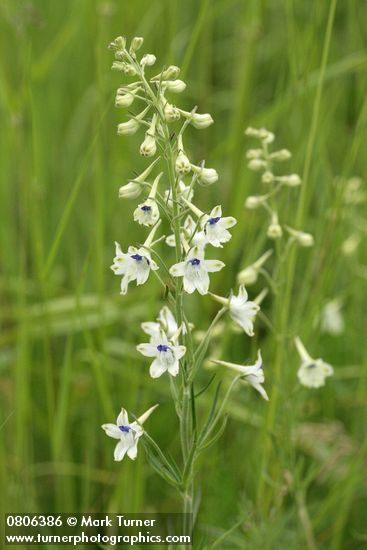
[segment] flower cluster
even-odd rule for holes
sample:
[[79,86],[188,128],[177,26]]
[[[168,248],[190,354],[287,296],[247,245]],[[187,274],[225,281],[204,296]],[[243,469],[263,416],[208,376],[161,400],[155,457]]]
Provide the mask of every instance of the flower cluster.
[[267,229],[267,237],[273,240],[280,239],[283,235],[285,230],[290,237],[290,241],[307,248],[315,243],[312,235],[303,231],[295,229],[285,224],[280,224],[276,199],[281,190],[287,187],[291,188],[301,186],[301,179],[298,174],[278,175],[275,174],[275,164],[291,159],[291,154],[289,150],[283,149],[271,152],[269,147],[273,142],[275,138],[274,134],[264,128],[258,129],[248,127],[245,133],[248,136],[259,140],[261,147],[247,150],[248,169],[261,172],[261,182],[266,188],[266,192],[260,195],[248,196],[245,203],[246,208],[251,209],[256,209],[262,206],[268,213],[270,218],[270,222]]
[[[131,282],[141,285],[147,282],[152,271],[168,291],[168,298],[174,307],[174,314],[166,304],[160,311],[156,321],[141,324],[150,341],[137,345],[137,351],[151,360],[149,372],[154,380],[166,373],[170,376],[176,408],[181,422],[188,422],[181,410],[186,410],[185,400],[192,399],[190,385],[197,370],[202,362],[201,358],[215,325],[225,313],[251,338],[254,334],[254,322],[260,307],[258,303],[249,300],[244,284],[240,285],[237,293],[232,291],[225,297],[209,293],[211,274],[225,268],[223,261],[209,257],[212,251],[217,252],[231,239],[231,230],[237,223],[236,219],[223,213],[221,204],[202,210],[193,202],[197,188],[214,184],[218,179],[217,170],[206,167],[204,161],[194,162],[184,144],[185,131],[190,126],[196,129],[205,129],[214,123],[209,113],[199,114],[195,108],[190,111],[182,110],[172,98],[186,89],[186,83],[179,79],[180,69],[172,65],[155,74],[151,69],[157,58],[151,53],[138,54],[143,44],[143,38],[135,37],[128,48],[125,37],[118,37],[109,45],[115,56],[112,69],[132,78],[132,82],[120,86],[116,92],[115,107],[129,109],[128,119],[117,125],[118,136],[130,136],[144,129],[144,134],[139,149],[140,156],[150,158],[148,166],[138,175],[128,180],[119,190],[119,198],[137,200],[132,220],[150,230],[144,243],[122,246],[116,242],[112,270],[121,280],[121,294],[126,295]],[[195,352],[192,348],[192,324],[187,320],[182,295],[196,293],[210,296],[222,306]],[[120,460],[126,455],[135,459],[137,442],[143,433],[142,420],[129,424],[127,414],[123,409],[115,425],[107,424],[102,427],[109,436],[120,440],[115,451],[115,459]],[[259,350],[257,363],[251,366],[237,366],[215,359],[215,364],[226,365],[237,371],[238,379],[250,384],[267,400],[267,395],[263,387],[264,377],[261,355]],[[156,251],[156,246],[163,241],[167,246],[175,249],[175,261],[168,265]],[[159,233],[167,224],[171,230],[168,236]],[[163,257],[171,256],[169,247]],[[182,432],[190,432],[186,426]]]

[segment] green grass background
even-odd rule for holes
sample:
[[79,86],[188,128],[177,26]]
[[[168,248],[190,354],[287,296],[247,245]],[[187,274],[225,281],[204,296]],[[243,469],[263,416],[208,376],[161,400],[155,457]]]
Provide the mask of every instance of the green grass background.
[[[125,246],[143,240],[144,232],[130,221],[134,205],[117,200],[118,187],[146,164],[137,154],[141,136],[117,138],[115,126],[125,118],[113,108],[114,93],[122,79],[110,70],[112,59],[106,45],[118,34],[145,36],[144,51],[155,53],[160,64],[178,64],[189,87],[177,104],[212,114],[216,124],[206,131],[189,133],[186,145],[192,157],[218,169],[220,183],[198,194],[198,205],[204,209],[221,202],[239,221],[230,244],[222,251],[227,270],[213,279],[212,290],[223,293],[234,284],[236,273],[266,249],[264,216],[243,209],[245,196],[256,193],[260,182],[246,167],[245,149],[255,144],[243,135],[244,127],[263,125],[276,133],[278,146],[292,150],[291,170],[304,176],[303,190],[286,196],[282,212],[292,226],[297,216],[302,228],[315,234],[315,248],[297,252],[289,312],[281,335],[259,320],[254,341],[225,333],[221,357],[239,361],[254,358],[257,347],[263,348],[268,390],[278,393],[271,430],[267,430],[270,406],[251,391],[237,391],[230,405],[227,431],[203,460],[199,474],[202,498],[199,536],[211,542],[241,519],[240,525],[216,548],[243,549],[313,548],[312,532],[318,548],[367,549],[366,426],[366,245],[362,242],[356,254],[346,259],[341,253],[341,243],[354,231],[365,237],[366,223],[362,206],[346,209],[341,201],[346,178],[367,176],[366,133],[367,6],[364,1],[252,0],[107,0],[0,0],[0,98],[1,120],[0,147],[0,294],[1,298],[0,365],[0,511],[66,512],[179,511],[179,499],[149,468],[142,447],[137,462],[113,463],[113,442],[106,438],[99,425],[114,420],[121,404],[138,415],[156,401],[162,406],[149,421],[149,431],[163,448],[177,454],[177,426],[166,379],[152,381],[134,347],[142,338],[139,322],[155,318],[162,301],[161,289],[154,280],[120,298],[118,280],[109,269],[115,239]],[[335,377],[317,392],[296,388],[297,357],[289,342],[297,332],[315,357],[322,357],[335,366]],[[339,338],[321,334],[314,320],[323,304],[336,296],[342,296],[346,328]],[[190,304],[194,325],[204,329],[216,308],[207,298],[195,298]],[[274,350],[280,337],[285,352],[278,378],[274,377]],[[312,435],[302,445],[296,435],[307,422]],[[263,311],[275,323],[273,302],[268,296]],[[263,280],[250,290],[252,297],[267,283]],[[205,414],[209,396],[201,399],[200,414]]]

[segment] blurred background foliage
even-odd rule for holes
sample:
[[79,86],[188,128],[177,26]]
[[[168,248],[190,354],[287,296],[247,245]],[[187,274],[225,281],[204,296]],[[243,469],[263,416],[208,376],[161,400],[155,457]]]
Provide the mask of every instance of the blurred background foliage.
[[[0,5],[0,107],[1,111],[0,162],[1,331],[0,336],[0,461],[1,511],[66,511],[126,512],[179,510],[179,501],[148,467],[142,448],[136,463],[113,464],[111,444],[100,429],[101,423],[113,421],[121,405],[139,415],[151,403],[161,402],[160,410],[149,421],[150,432],[164,449],[177,453],[177,426],[166,379],[152,381],[147,375],[147,364],[138,357],[134,347],[142,338],[139,323],[155,319],[163,297],[155,280],[121,298],[118,281],[109,269],[116,239],[125,246],[143,240],[144,231],[131,222],[134,204],[117,200],[118,187],[147,163],[136,154],[142,135],[118,139],[115,126],[126,118],[113,107],[115,89],[121,84],[120,76],[109,71],[113,59],[106,45],[118,34],[145,36],[144,51],[157,54],[159,64],[178,64],[189,87],[177,104],[212,114],[216,124],[204,132],[189,132],[185,143],[191,157],[219,170],[219,184],[198,194],[198,204],[204,209],[219,203],[239,220],[231,242],[222,252],[228,268],[213,280],[212,289],[220,293],[234,285],[237,272],[258,257],[269,246],[264,237],[266,222],[262,214],[242,208],[246,195],[258,193],[259,177],[246,168],[245,149],[255,144],[243,135],[244,127],[263,125],[277,134],[276,145],[292,150],[291,171],[306,176],[302,228],[315,234],[316,246],[298,254],[287,334],[287,357],[279,384],[280,398],[271,433],[264,428],[267,406],[254,392],[238,390],[230,406],[227,431],[203,461],[200,477],[202,500],[199,536],[210,542],[239,522],[217,548],[302,548],[367,549],[366,430],[366,222],[362,204],[345,204],[346,181],[354,176],[366,179],[366,133],[367,5],[365,1],[247,0],[100,0],[1,0]],[[296,388],[297,356],[289,341],[298,332],[314,356],[320,356],[335,366],[335,377],[317,392]],[[267,387],[271,394],[274,335],[260,319],[253,341],[227,331],[219,351],[231,360],[251,360],[260,345],[265,356]],[[340,297],[346,330],[337,338],[321,332],[316,320],[325,302]],[[196,327],[204,329],[216,308],[207,299],[195,298],[189,306]],[[291,226],[300,195],[291,191],[281,206]],[[272,296],[264,301],[264,313],[272,320]],[[250,289],[251,298],[267,284],[263,279]],[[349,255],[341,253],[347,237],[351,240]],[[263,484],[262,500],[257,498],[260,478]]]

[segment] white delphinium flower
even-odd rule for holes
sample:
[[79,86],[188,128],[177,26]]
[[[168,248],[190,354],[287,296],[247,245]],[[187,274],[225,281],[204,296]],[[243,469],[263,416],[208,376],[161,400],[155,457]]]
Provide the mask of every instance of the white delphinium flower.
[[244,285],[240,285],[238,295],[231,293],[228,299],[223,297],[210,293],[215,300],[228,308],[230,316],[234,322],[242,328],[248,336],[254,336],[253,326],[256,315],[260,309],[260,306],[256,302],[248,300],[248,294]]
[[140,194],[142,190],[143,185],[146,181],[147,178],[150,174],[153,168],[159,160],[159,157],[149,165],[145,171],[144,171],[138,176],[130,181],[119,189],[119,198],[137,198]]
[[321,359],[313,359],[309,354],[305,348],[299,337],[296,337],[294,341],[298,352],[301,358],[301,365],[297,373],[298,378],[301,384],[304,386],[312,388],[318,388],[325,385],[325,379],[333,374],[333,367]]
[[135,222],[136,220],[139,224],[147,226],[153,226],[158,221],[159,217],[159,210],[155,198],[159,181],[163,173],[162,171],[155,179],[148,197],[144,203],[139,204],[135,210],[133,216]]
[[181,345],[176,345],[171,342],[163,331],[160,331],[159,336],[155,337],[153,341],[149,343],[145,343],[137,345],[137,350],[144,356],[154,358],[154,359],[150,367],[150,376],[153,378],[157,378],[168,371],[168,373],[175,377],[179,371],[179,360],[186,354],[186,347]]
[[116,446],[114,452],[114,457],[115,461],[122,461],[126,453],[130,459],[135,460],[137,453],[137,447],[139,439],[144,433],[142,425],[156,408],[158,407],[158,405],[154,405],[135,421],[130,424],[126,410],[122,408],[120,413],[117,418],[116,424],[108,423],[101,426],[108,436],[119,441]]
[[200,294],[204,295],[208,293],[210,281],[208,272],[216,272],[222,269],[225,265],[224,263],[218,260],[204,260],[204,250],[198,246],[194,246],[187,254],[186,260],[173,265],[170,269],[170,274],[174,277],[183,277],[183,285],[186,292],[190,294],[197,290]]
[[228,230],[230,228],[237,224],[237,220],[233,217],[222,217],[222,210],[220,205],[213,208],[209,216],[205,216],[203,222],[203,230],[206,237],[208,243],[215,247],[222,247],[222,243],[228,242],[232,237]]
[[218,182],[218,174],[216,170],[212,168],[206,168],[202,166],[196,166],[192,164],[191,163],[191,168],[192,170],[197,176],[200,182],[204,185],[209,185],[214,184],[217,180]]
[[267,291],[264,289],[254,301],[248,301],[248,294],[244,285],[243,284],[239,286],[238,294],[236,296],[232,291],[228,299],[226,298],[211,294],[214,299],[228,308],[230,316],[235,323],[244,330],[247,335],[251,337],[254,336],[254,324],[255,318],[260,308],[260,304]]
[[239,272],[237,276],[237,280],[238,284],[242,284],[249,285],[253,284],[257,281],[259,273],[266,261],[271,256],[273,252],[272,250],[268,250],[257,260],[252,264],[248,266]]
[[170,341],[178,331],[178,326],[175,318],[168,306],[164,306],[160,311],[157,318],[157,322],[143,322],[141,325],[143,331],[151,337],[151,342],[155,342],[160,335],[162,330]]
[[336,299],[330,301],[326,304],[322,310],[321,315],[321,330],[334,336],[338,336],[344,331],[345,325],[343,316],[341,312],[341,308],[342,306],[340,300]]
[[228,229],[236,225],[237,221],[234,217],[222,217],[222,209],[220,205],[214,207],[209,215],[205,215],[202,211],[189,201],[183,198],[183,201],[195,214],[200,220],[203,232],[208,243],[215,247],[222,247],[222,243],[228,242],[232,237]]
[[263,369],[263,364],[260,350],[258,350],[258,355],[257,360],[254,365],[249,366],[245,366],[234,363],[224,361],[220,360],[211,360],[216,364],[224,366],[234,370],[241,374],[245,377],[245,381],[250,385],[257,391],[258,391],[263,398],[268,401],[269,399],[267,394],[262,384],[264,383],[265,379]]
[[142,247],[138,248],[130,246],[127,253],[123,253],[119,244],[120,243],[115,242],[116,251],[111,268],[116,275],[123,275],[121,282],[121,289],[120,293],[124,296],[127,292],[129,283],[135,280],[137,285],[145,284],[150,274],[150,270],[154,271],[158,269],[158,265],[152,260],[150,253],[148,249],[153,241],[155,233],[160,224],[160,220],[152,229],[145,242]]
[[120,244],[116,242],[116,253],[111,268],[115,275],[123,275],[121,282],[121,294],[124,295],[127,293],[129,283],[135,280],[137,285],[141,285],[146,282],[150,274],[150,270],[154,271],[158,269],[158,265],[152,260],[149,251],[144,248],[137,248],[130,246],[127,253],[123,253],[121,249]]

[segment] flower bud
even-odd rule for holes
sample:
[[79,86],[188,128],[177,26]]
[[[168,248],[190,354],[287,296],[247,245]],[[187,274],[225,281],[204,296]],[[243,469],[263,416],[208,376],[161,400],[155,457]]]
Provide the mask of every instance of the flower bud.
[[117,71],[121,71],[123,72],[127,75],[132,76],[136,75],[136,70],[132,65],[122,61],[114,61],[112,65],[112,70]]
[[183,175],[188,174],[191,170],[191,166],[190,162],[188,158],[183,151],[180,151],[176,159],[175,166],[176,172],[181,175]]
[[157,148],[155,138],[147,132],[144,140],[140,147],[140,153],[142,156],[149,157],[155,155]]
[[135,98],[135,94],[137,91],[134,93],[132,92],[121,93],[117,93],[115,100],[115,107],[121,108],[128,107],[132,104]]
[[288,232],[300,246],[306,247],[310,247],[314,245],[314,240],[313,236],[309,233],[304,232],[299,230],[295,230],[295,229],[288,226],[284,226]]
[[291,187],[295,187],[300,185],[301,183],[301,179],[299,175],[295,174],[290,174],[292,175],[278,177],[277,179],[285,185]]
[[262,157],[263,155],[263,150],[261,149],[249,149],[246,153],[246,158],[249,159],[258,159]]
[[256,209],[258,208],[266,201],[267,197],[259,196],[249,196],[248,198],[247,196],[245,203],[245,207],[249,209]]
[[117,134],[120,135],[132,135],[136,133],[136,132],[139,128],[139,123],[138,121],[134,119],[130,119],[130,120],[124,123],[120,123],[117,128]]
[[141,193],[142,189],[140,184],[135,182],[129,182],[129,183],[119,188],[119,198],[124,199],[134,199],[138,197]]
[[254,268],[253,269],[252,265],[238,273],[237,278],[237,282],[240,286],[240,284],[249,285],[253,284],[257,281],[258,277],[258,271]]
[[202,184],[206,185],[210,185],[214,183],[218,180],[218,174],[215,169],[202,167],[191,164],[191,168],[193,172],[197,175]]
[[157,75],[160,79],[165,80],[172,80],[177,79],[180,73],[180,68],[176,66],[172,65],[160,73],[160,75]]
[[274,212],[272,215],[272,219],[270,224],[267,230],[267,236],[271,239],[275,240],[281,237],[283,233],[282,228],[279,223],[277,214]]
[[165,117],[168,122],[172,122],[176,121],[180,119],[180,113],[178,109],[174,106],[170,104],[167,102],[164,107],[164,111]]
[[291,153],[290,151],[286,149],[281,149],[283,150],[276,151],[270,154],[270,159],[272,160],[279,161],[283,161],[287,160],[291,158]]
[[201,114],[194,112],[190,112],[184,111],[180,109],[180,113],[186,118],[189,120],[192,125],[193,126],[197,129],[202,129],[206,128],[212,124],[213,124],[214,120],[213,119],[209,113]]
[[262,169],[265,169],[267,164],[265,161],[257,158],[256,158],[249,160],[248,167],[249,169],[254,171],[258,171]]
[[119,124],[118,126],[118,130],[117,131],[118,135],[132,135],[136,133],[136,132],[139,128],[141,122],[144,118],[150,107],[148,106],[140,113],[135,117],[130,119],[128,122]]
[[134,53],[138,50],[140,49],[143,44],[144,40],[142,37],[134,37],[131,42],[130,49],[129,47],[129,52],[133,54]]
[[140,62],[140,64],[142,67],[147,66],[151,66],[155,64],[156,60],[156,56],[152,54],[145,54],[142,58]]
[[274,181],[274,177],[273,173],[269,171],[266,171],[262,174],[261,181],[266,184],[270,184]]
[[186,84],[184,81],[176,79],[177,80],[169,80],[165,81],[162,83],[163,87],[167,89],[167,91],[175,93],[179,93],[183,92],[186,88]]
[[118,37],[108,45],[109,49],[122,50],[124,50],[126,46],[126,38],[122,36],[118,36]]

